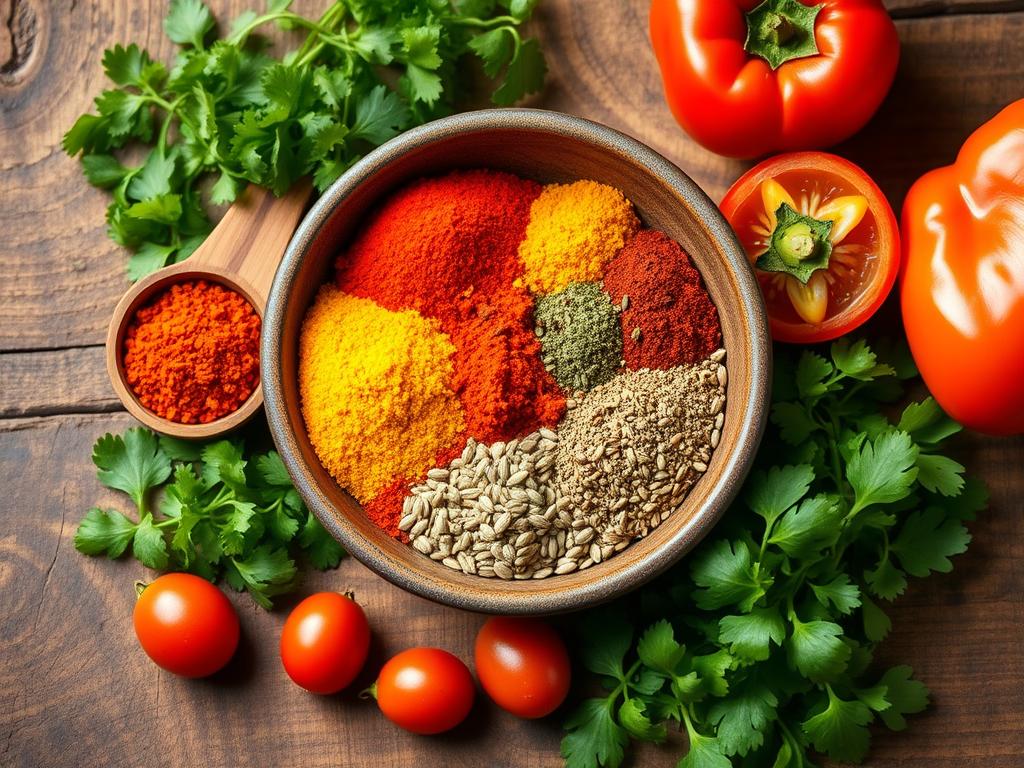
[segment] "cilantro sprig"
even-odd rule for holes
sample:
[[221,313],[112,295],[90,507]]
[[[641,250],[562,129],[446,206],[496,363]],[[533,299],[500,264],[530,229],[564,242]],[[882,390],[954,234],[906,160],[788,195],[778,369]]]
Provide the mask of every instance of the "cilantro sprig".
[[[274,596],[293,590],[298,572],[293,555],[301,553],[310,564],[323,570],[337,566],[344,552],[306,507],[294,489],[279,455],[274,451],[246,458],[240,441],[224,440],[202,446],[156,435],[147,429],[135,427],[120,435],[107,434],[97,440],[92,453],[102,484],[128,494],[138,510],[135,520],[116,510],[90,509],[75,532],[74,544],[81,553],[119,558],[129,550],[147,568],[188,571],[213,581],[223,576],[235,590],[248,591],[258,604],[269,609]],[[159,517],[155,516],[150,505],[159,494]]]
[[[365,153],[408,128],[452,112],[466,82],[466,55],[478,57],[487,77],[501,80],[491,99],[506,106],[541,88],[547,67],[536,39],[523,39],[519,28],[531,15],[537,0],[336,0],[315,20],[290,11],[290,0],[269,0],[263,13],[250,10],[237,17],[223,37],[215,37],[216,19],[202,0],[171,0],[163,29],[181,49],[170,68],[134,43],[106,50],[101,63],[114,86],[95,98],[96,112],[80,116],[63,138],[65,152],[81,156],[84,175],[91,184],[112,191],[107,216],[109,237],[134,252],[127,267],[133,281],[171,262],[186,259],[201,243],[212,227],[206,205],[231,203],[249,181],[282,194],[301,177],[312,176],[317,189],[324,190]],[[258,31],[272,24],[305,36],[296,48],[279,59],[269,56]],[[139,165],[126,164],[120,150],[134,143],[150,149]],[[201,191],[210,180],[207,201]]]
[[742,765],[807,768],[816,752],[842,762],[861,762],[870,748],[870,725],[877,721],[894,731],[906,728],[906,716],[926,708],[929,693],[905,665],[879,671],[872,663],[873,653],[892,625],[882,606],[904,592],[909,578],[952,570],[951,557],[964,552],[971,538],[964,524],[987,504],[982,485],[964,478],[964,466],[941,453],[947,440],[961,430],[930,397],[893,411],[915,369],[907,356],[892,352],[885,361],[863,341],[833,343],[828,357],[806,350],[796,359],[778,358],[769,432],[739,501],[690,558],[641,595],[640,605],[616,606],[589,615],[578,647],[583,665],[600,679],[605,693],[583,702],[567,721],[562,753],[568,768],[615,768],[623,763],[630,740],[664,742],[671,726],[687,732],[688,746],[679,768],[725,768]]

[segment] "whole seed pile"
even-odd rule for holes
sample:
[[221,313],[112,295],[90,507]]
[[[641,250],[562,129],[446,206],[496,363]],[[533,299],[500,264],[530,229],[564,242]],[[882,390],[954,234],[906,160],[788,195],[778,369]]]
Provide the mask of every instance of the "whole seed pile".
[[565,556],[568,549],[593,539],[594,530],[578,531],[568,510],[571,500],[560,497],[552,482],[558,451],[558,434],[544,428],[522,439],[485,445],[470,438],[463,453],[444,468],[429,470],[426,482],[413,487],[404,504],[399,529],[408,533],[412,547],[449,567],[469,574],[506,579],[543,578],[576,570],[580,563]]
[[630,371],[569,401],[569,411],[557,432],[545,428],[520,440],[485,445],[470,438],[462,454],[445,467],[430,470],[424,483],[413,486],[405,500],[399,529],[408,535],[413,548],[455,570],[474,575],[512,579],[543,578],[585,569],[624,549],[634,539],[647,534],[671,514],[706,469],[723,427],[727,375],[722,348],[704,362],[663,371]]

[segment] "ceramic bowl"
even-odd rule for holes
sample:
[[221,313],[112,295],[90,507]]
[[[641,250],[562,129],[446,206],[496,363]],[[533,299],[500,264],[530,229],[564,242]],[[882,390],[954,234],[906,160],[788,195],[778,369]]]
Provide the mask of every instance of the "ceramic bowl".
[[[545,614],[579,609],[618,597],[663,572],[691,550],[722,516],[747,475],[764,429],[770,392],[771,348],[764,304],[750,264],[730,227],[705,193],[680,169],[643,144],[608,127],[564,114],[528,109],[502,109],[460,114],[408,131],[366,156],[324,193],[296,231],[271,288],[265,316],[262,346],[262,380],[266,410],[273,437],[300,494],[329,532],[356,558],[390,582],[433,601],[473,611],[504,614]],[[322,467],[307,437],[300,408],[297,351],[302,321],[320,286],[332,279],[334,260],[369,213],[393,191],[416,178],[477,166],[503,170],[545,183],[592,179],[621,189],[646,225],[662,230],[682,244],[701,273],[720,315],[729,371],[728,399],[721,439],[708,468],[676,511],[654,531],[618,554],[584,571],[536,580],[507,581],[470,576],[448,568],[384,534],[365,515],[361,507]]]

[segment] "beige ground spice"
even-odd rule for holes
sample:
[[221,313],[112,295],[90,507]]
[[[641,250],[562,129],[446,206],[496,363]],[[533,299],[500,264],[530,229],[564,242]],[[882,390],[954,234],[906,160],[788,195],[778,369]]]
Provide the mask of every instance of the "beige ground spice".
[[702,363],[655,371],[645,369],[627,372],[590,391],[568,412],[559,430],[559,448],[555,466],[555,484],[559,495],[574,501],[573,517],[595,531],[597,544],[622,549],[634,538],[643,536],[669,517],[705,470],[720,436],[727,378],[722,349],[710,358]]

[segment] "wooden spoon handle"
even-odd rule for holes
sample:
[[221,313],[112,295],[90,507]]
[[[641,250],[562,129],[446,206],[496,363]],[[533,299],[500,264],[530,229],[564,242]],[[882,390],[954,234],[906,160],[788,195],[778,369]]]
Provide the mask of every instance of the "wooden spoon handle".
[[203,243],[187,261],[193,268],[213,267],[235,275],[252,290],[261,311],[265,306],[271,283],[289,241],[312,193],[312,184],[304,180],[295,184],[285,196],[278,198],[267,188],[251,185],[239,196],[220,222]]

